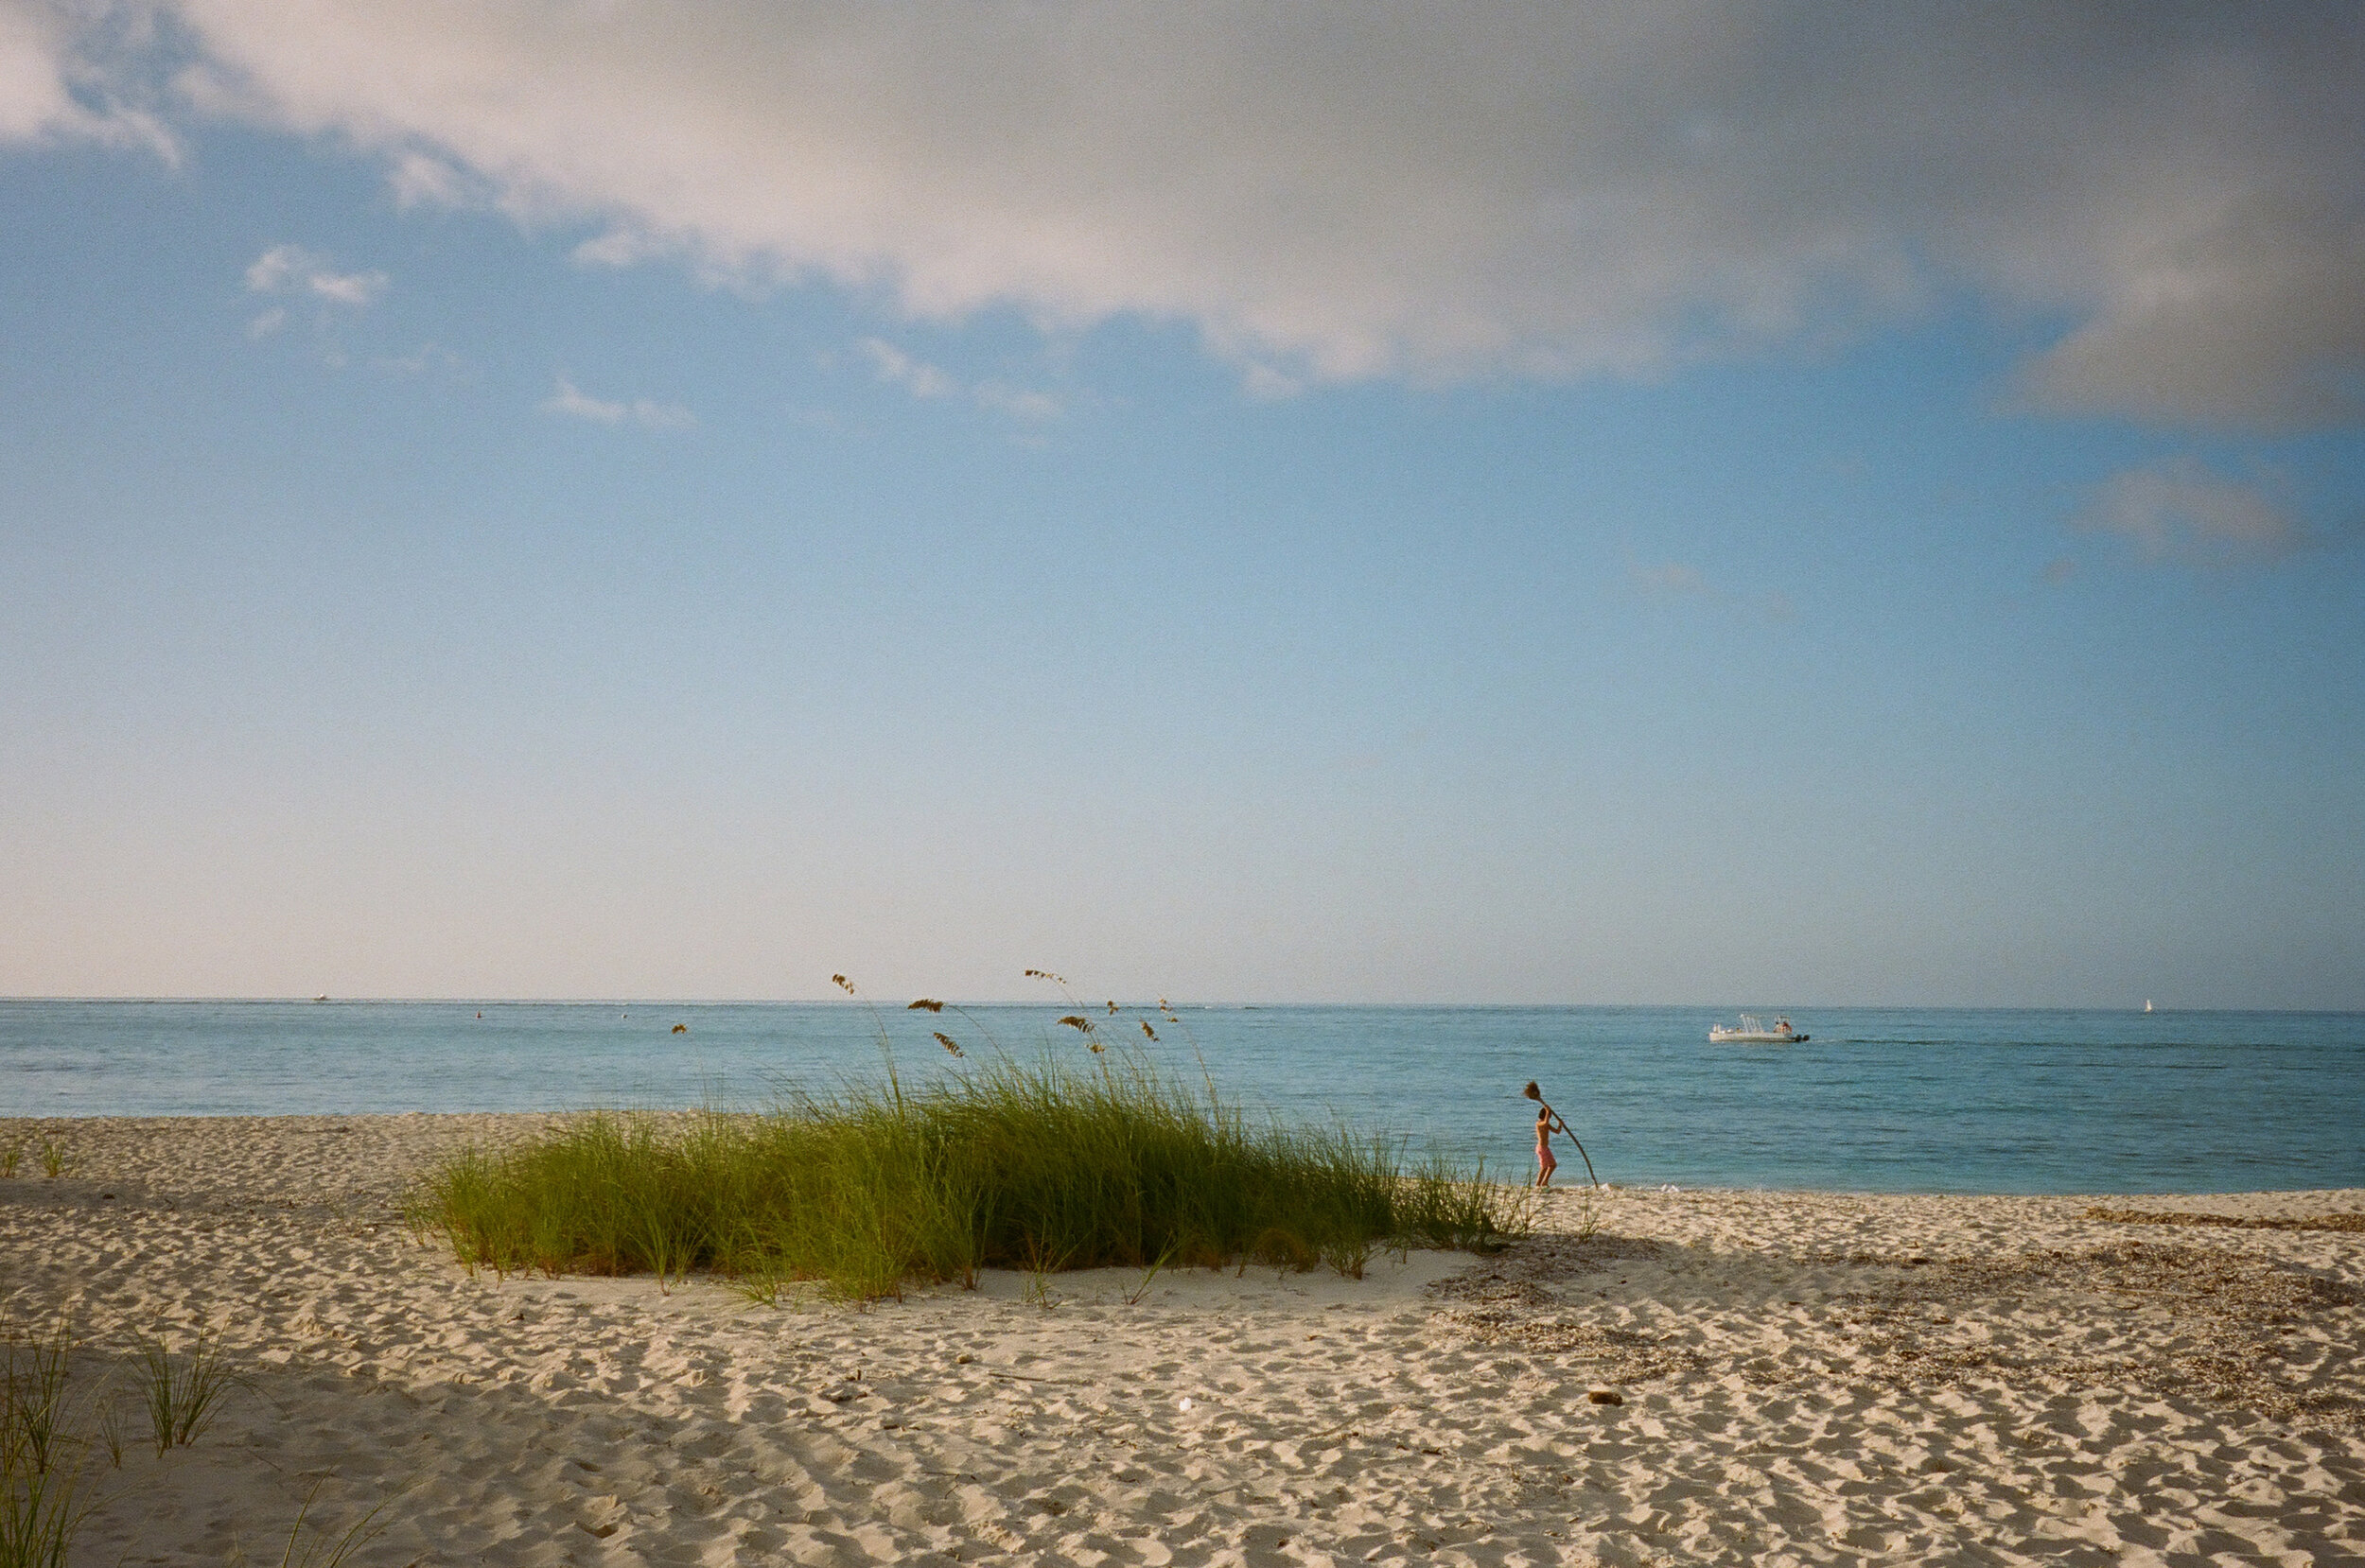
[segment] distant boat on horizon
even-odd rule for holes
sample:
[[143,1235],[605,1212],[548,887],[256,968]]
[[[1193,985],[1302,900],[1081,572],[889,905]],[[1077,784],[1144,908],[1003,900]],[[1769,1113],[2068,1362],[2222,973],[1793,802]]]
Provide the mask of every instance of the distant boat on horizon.
[[2144,1004],[2143,1011],[2147,1014],[2154,1012],[2153,1002],[2150,999],[2146,999]]
[[1708,1038],[1711,1043],[1795,1043],[1808,1041],[1810,1036],[1795,1031],[1786,1016],[1778,1017],[1768,1025],[1756,1015],[1741,1014],[1739,1026],[1715,1025],[1709,1030]]

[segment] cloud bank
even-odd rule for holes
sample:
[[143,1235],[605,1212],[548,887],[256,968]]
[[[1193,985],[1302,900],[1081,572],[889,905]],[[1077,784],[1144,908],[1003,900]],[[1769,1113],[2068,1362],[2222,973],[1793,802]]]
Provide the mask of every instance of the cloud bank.
[[1347,0],[1164,7],[1042,0],[996,5],[405,0],[166,0],[153,10],[0,0],[0,138],[120,134],[145,78],[165,116],[214,114],[334,140],[381,159],[400,201],[497,205],[530,222],[587,225],[586,259],[621,265],[663,256],[741,283],[825,278],[931,319],[1012,305],[1057,330],[1127,314],[1187,324],[1260,391],[1365,377],[1656,375],[1693,358],[1845,338],[1968,292],[2052,342],[2022,368],[2016,395],[2032,408],[2272,430],[2356,421],[2365,363],[2365,12],[2351,7],[1660,4],[1467,7]]

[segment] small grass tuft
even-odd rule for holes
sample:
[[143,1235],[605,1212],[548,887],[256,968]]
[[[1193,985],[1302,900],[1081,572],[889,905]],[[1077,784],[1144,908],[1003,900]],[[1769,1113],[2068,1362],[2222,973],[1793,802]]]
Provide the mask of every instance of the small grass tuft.
[[19,1136],[0,1145],[0,1178],[12,1178],[16,1176],[22,1160],[26,1146],[25,1140]]
[[1024,1295],[1025,1302],[1047,1310],[1058,1303],[1050,1286],[1050,1276],[1064,1269],[1072,1253],[1056,1255],[1038,1241],[1029,1243],[1024,1263],[1027,1281]]
[[123,1464],[125,1437],[119,1406],[111,1392],[99,1407],[100,1441],[108,1455],[112,1467],[120,1470]]
[[68,1154],[63,1144],[52,1139],[44,1139],[40,1148],[39,1157],[44,1176],[53,1179],[59,1177],[68,1167]]
[[212,1424],[236,1380],[219,1350],[201,1331],[184,1352],[174,1353],[162,1339],[137,1336],[142,1376],[141,1389],[157,1452],[161,1456],[172,1447],[189,1445]]
[[0,1436],[9,1455],[33,1470],[46,1472],[56,1465],[66,1441],[67,1392],[74,1346],[69,1326],[61,1322],[48,1332],[9,1342],[0,1353],[0,1379],[4,1379],[6,1432]]
[[1174,1258],[1176,1247],[1170,1247],[1148,1264],[1140,1280],[1122,1293],[1127,1304],[1137,1306],[1147,1298],[1157,1277]]

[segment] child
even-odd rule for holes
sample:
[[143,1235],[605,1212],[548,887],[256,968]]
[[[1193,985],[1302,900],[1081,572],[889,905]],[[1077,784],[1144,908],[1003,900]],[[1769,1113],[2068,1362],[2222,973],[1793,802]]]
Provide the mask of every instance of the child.
[[1550,1145],[1550,1136],[1555,1132],[1568,1137],[1585,1162],[1588,1174],[1597,1188],[1601,1185],[1582,1143],[1544,1100],[1537,1083],[1531,1079],[1522,1089],[1523,1097],[1535,1101],[1539,1107],[1536,1123],[1538,1175],[1534,1184],[1538,1188],[1548,1187],[1557,1165]]
[[1536,1154],[1539,1170],[1534,1184],[1538,1188],[1548,1188],[1558,1164],[1550,1149],[1550,1137],[1553,1132],[1568,1135],[1568,1128],[1549,1106],[1540,1103],[1536,1123]]

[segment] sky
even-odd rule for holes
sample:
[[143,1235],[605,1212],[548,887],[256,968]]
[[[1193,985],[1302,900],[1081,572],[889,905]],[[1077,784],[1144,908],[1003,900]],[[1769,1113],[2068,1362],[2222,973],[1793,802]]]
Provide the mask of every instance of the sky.
[[2365,1008],[2365,15],[2353,7],[1241,4],[644,4],[635,0],[0,0],[0,995],[776,998],[1030,995],[1025,967],[1059,969],[1093,995],[1203,1001]]

